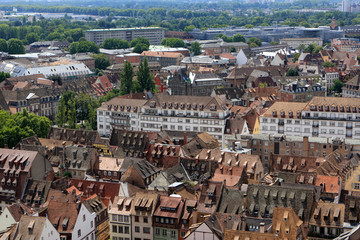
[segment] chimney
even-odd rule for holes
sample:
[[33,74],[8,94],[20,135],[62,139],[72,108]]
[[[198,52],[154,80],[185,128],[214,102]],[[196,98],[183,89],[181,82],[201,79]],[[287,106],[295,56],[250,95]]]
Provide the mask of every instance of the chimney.
[[184,137],[183,142],[184,140],[184,145],[187,144],[187,134],[188,133],[184,132]]
[[117,166],[119,166],[119,162],[118,158],[116,158],[116,162]]
[[260,233],[264,233],[265,231],[265,224],[266,223],[262,222],[260,224]]

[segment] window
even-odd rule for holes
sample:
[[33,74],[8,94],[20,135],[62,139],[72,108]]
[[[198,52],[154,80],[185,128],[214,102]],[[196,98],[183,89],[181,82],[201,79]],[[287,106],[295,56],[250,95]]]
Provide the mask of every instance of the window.
[[78,237],[81,237],[81,230],[79,228],[78,233]]
[[148,234],[150,234],[150,228],[148,227],[143,227],[143,233]]
[[135,222],[139,222],[139,216],[135,216]]
[[115,225],[112,226],[112,231],[113,233],[117,233],[117,226]]
[[148,223],[148,218],[146,217],[143,218],[144,223]]
[[163,229],[162,231],[162,235],[165,236],[167,236],[167,230]]
[[84,213],[83,218],[83,222],[87,221],[86,220],[86,217]]
[[119,232],[118,230],[119,233],[123,233],[123,226],[119,226],[118,228]]
[[117,221],[117,215],[112,215],[112,219],[113,221]]
[[129,216],[124,216],[124,222],[129,222]]
[[93,228],[93,221],[90,222],[91,228]]
[[175,231],[171,231],[171,237],[174,238],[175,238],[176,234],[176,232]]
[[160,235],[160,229],[156,228],[155,231],[155,235]]
[[139,233],[140,231],[140,227],[139,226],[135,226],[135,232]]
[[125,234],[129,234],[129,227],[125,227]]

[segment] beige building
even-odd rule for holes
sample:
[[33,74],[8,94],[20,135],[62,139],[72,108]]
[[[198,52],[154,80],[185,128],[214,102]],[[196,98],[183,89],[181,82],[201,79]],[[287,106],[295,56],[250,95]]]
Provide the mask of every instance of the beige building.
[[131,221],[130,212],[131,208],[134,203],[134,197],[124,197],[116,196],[114,200],[113,204],[109,206],[108,210],[110,223],[109,225],[110,231],[110,239],[115,240],[128,240],[133,239],[131,233]]
[[134,200],[131,209],[132,234],[132,239],[149,239],[147,240],[153,239],[154,234],[153,231],[153,216],[159,197],[157,193],[142,193],[138,192],[134,197]]
[[86,40],[94,42],[98,45],[102,44],[105,39],[115,38],[125,40],[129,42],[137,38],[142,37],[147,38],[150,42],[150,44],[155,45],[160,45],[161,41],[165,37],[165,32],[163,28],[157,27],[141,27],[139,28],[124,28],[102,29],[98,29],[90,30],[86,31],[85,36]]
[[306,47],[311,44],[314,43],[319,46],[322,46],[323,44],[323,42],[321,38],[283,38],[285,39],[280,39],[280,44],[287,44],[290,48],[295,49],[299,47],[300,45],[304,45]]

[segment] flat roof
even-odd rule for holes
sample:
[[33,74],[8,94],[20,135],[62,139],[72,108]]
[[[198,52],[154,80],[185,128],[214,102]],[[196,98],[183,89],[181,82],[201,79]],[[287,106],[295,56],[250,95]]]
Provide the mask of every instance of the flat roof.
[[93,32],[110,31],[118,31],[135,30],[139,30],[154,29],[158,29],[160,30],[164,28],[158,27],[138,27],[136,28],[118,28],[102,29],[95,29],[85,31],[87,32]]

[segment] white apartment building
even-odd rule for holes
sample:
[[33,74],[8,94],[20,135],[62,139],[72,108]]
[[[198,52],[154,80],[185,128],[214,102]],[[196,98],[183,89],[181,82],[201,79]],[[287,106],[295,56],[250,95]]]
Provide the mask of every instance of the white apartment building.
[[185,132],[206,132],[223,142],[224,138],[224,131],[226,120],[229,115],[229,110],[222,101],[218,97],[202,96],[179,96],[164,94],[158,94],[146,102],[144,106],[141,108],[140,125],[140,129],[146,131],[159,131],[163,130]]
[[360,139],[360,99],[352,98],[320,97],[315,97],[309,102],[305,103],[281,102],[277,102],[270,107],[264,114],[260,116],[260,132],[267,134],[275,134],[279,133],[292,136],[312,136],[328,138],[335,137],[358,139]]
[[226,120],[230,113],[229,109],[225,105],[218,97],[202,96],[175,96],[164,93],[155,95],[149,100],[145,100],[116,98],[104,103],[97,110],[97,128],[100,135],[105,136],[109,136],[113,128],[120,128],[131,129],[137,131],[160,131],[165,130],[169,131],[190,132],[206,132],[223,142],[224,138],[224,132]]
[[163,28],[157,27],[140,27],[138,28],[123,28],[101,29],[97,29],[89,30],[85,32],[85,36],[86,40],[94,42],[98,45],[102,44],[104,40],[112,38],[116,38],[124,40],[129,41],[129,42],[136,38],[143,37],[148,39],[152,45],[160,45],[161,41],[165,37],[165,32]]
[[333,85],[335,80],[338,79],[339,79],[339,70],[335,67],[328,67],[330,68],[325,68],[325,77],[326,89],[329,90],[330,90]]
[[114,203],[110,204],[108,209],[109,217],[110,223],[109,221],[110,239],[113,240],[128,240],[132,239],[131,224],[132,223],[130,213],[131,208],[134,203],[133,197],[124,197],[118,196],[114,198]]
[[136,131],[140,130],[139,126],[140,112],[141,108],[148,100],[134,99],[127,99],[119,97],[116,97],[107,102],[102,103],[102,104],[97,110],[97,128],[100,135],[105,136],[110,136],[111,132],[113,128],[120,128],[136,130]]

